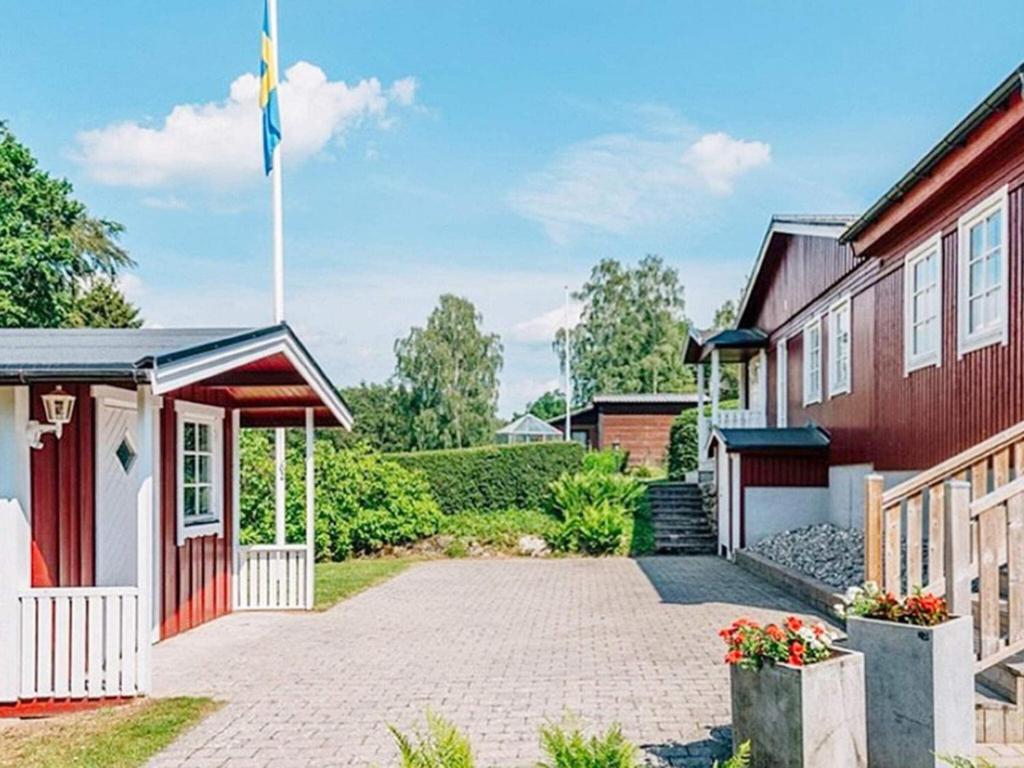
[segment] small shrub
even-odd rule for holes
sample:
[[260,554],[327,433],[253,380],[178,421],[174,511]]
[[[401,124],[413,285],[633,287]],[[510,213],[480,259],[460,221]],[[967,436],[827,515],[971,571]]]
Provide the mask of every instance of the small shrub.
[[469,553],[469,548],[466,542],[461,539],[453,539],[445,549],[445,556],[451,558],[456,559],[466,557]]
[[536,509],[543,506],[549,483],[564,474],[579,471],[583,462],[584,448],[575,442],[546,442],[520,445],[488,446],[474,448],[387,454],[385,458],[422,474],[443,512],[450,515],[467,512],[495,512],[508,509]]
[[615,554],[622,547],[628,519],[627,514],[621,506],[607,501],[599,503],[585,508],[568,522],[574,530],[575,544],[574,549],[585,554],[596,555]]
[[564,475],[551,483],[547,504],[549,510],[563,519],[603,502],[607,502],[620,506],[629,514],[634,514],[645,492],[645,486],[634,478],[625,475],[607,474],[593,471]]
[[377,552],[384,547],[405,544],[420,540],[436,533],[439,525],[440,513],[435,503],[429,499],[412,500],[398,508],[386,509],[370,509],[359,511],[349,527],[349,536],[352,550],[361,554]]
[[541,745],[549,760],[539,763],[539,768],[640,768],[639,749],[625,738],[619,725],[614,725],[602,734],[587,737],[576,724],[549,725],[541,729]]
[[[674,421],[670,429],[670,434],[667,465],[669,480],[683,480],[687,472],[698,469],[698,432],[697,425],[699,408],[691,408],[681,413]],[[739,407],[739,400],[720,401],[719,407],[723,410],[735,409]],[[710,405],[705,405],[705,416],[710,417],[712,410]]]
[[716,760],[713,768],[748,768],[751,760],[751,745],[749,741],[744,741],[738,748],[735,754],[722,763]]
[[604,449],[599,451],[590,451],[583,458],[582,468],[584,472],[594,471],[606,474],[616,474],[624,472],[628,459],[628,452],[614,449]]
[[443,515],[440,522],[439,534],[452,536],[463,542],[473,542],[485,547],[490,547],[509,552],[516,552],[520,537],[526,535],[538,536],[547,540],[560,526],[559,520],[544,511],[538,510],[510,509],[497,512],[477,513],[463,513],[455,515]]
[[457,727],[440,716],[428,711],[426,715],[427,727],[426,732],[416,731],[412,737],[404,735],[393,725],[388,726],[395,739],[399,752],[401,768],[474,768],[475,762],[470,743]]

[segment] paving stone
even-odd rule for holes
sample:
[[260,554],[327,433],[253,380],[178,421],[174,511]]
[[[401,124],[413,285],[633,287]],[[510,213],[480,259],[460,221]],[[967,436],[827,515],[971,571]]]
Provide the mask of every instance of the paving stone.
[[451,719],[470,735],[482,766],[528,766],[541,758],[537,728],[570,712],[591,728],[621,723],[628,738],[646,746],[652,765],[707,767],[729,739],[718,730],[729,723],[728,675],[717,630],[742,614],[762,620],[807,609],[772,586],[715,557],[658,557],[652,558],[459,560],[426,562],[321,614],[235,613],[154,647],[154,695],[212,695],[226,705],[182,737],[150,765],[197,767],[218,754],[226,766],[282,765],[359,766],[395,764],[396,751],[387,724],[408,731],[421,725],[428,707]]

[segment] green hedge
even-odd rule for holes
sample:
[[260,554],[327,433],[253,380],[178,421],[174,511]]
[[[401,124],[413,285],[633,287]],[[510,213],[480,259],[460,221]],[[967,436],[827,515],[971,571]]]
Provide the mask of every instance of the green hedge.
[[582,446],[573,442],[548,442],[530,444],[388,454],[384,458],[395,461],[407,468],[421,471],[426,477],[434,496],[446,514],[466,512],[498,512],[512,508],[533,509],[542,507],[548,491],[548,484],[567,472],[575,472],[581,469],[585,452]]
[[[697,448],[697,424],[698,408],[691,408],[681,413],[674,421],[670,431],[670,437],[667,466],[669,480],[682,480],[687,472],[697,469],[698,463]],[[729,410],[738,408],[739,400],[720,401],[719,407],[723,410]],[[710,417],[712,409],[709,403],[705,408],[705,415]]]

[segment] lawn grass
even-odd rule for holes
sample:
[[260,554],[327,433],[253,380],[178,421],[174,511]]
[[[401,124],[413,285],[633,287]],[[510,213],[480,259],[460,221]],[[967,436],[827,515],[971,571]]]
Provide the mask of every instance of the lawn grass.
[[175,698],[142,700],[136,703],[59,716],[44,720],[16,723],[0,727],[0,767],[64,768],[71,765],[80,768],[132,768],[140,766],[215,709],[219,705],[207,698],[179,697]]
[[314,609],[318,611],[326,610],[343,600],[397,575],[416,562],[416,558],[356,558],[340,562],[324,562],[315,564],[315,592]]

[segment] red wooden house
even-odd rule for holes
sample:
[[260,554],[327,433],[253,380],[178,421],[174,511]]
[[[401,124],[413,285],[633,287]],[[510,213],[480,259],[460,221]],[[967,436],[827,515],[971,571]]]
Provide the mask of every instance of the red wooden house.
[[1004,453],[977,473],[974,492],[982,494],[1024,469],[1024,454],[1013,451],[1024,416],[1024,109],[1021,73],[1015,71],[861,216],[778,216],[768,226],[738,313],[737,328],[708,339],[691,339],[685,353],[687,362],[712,362],[711,400],[717,404],[717,367],[726,361],[742,364],[743,408],[738,412],[715,412],[705,427],[705,446],[718,474],[720,550],[727,554],[773,531],[819,521],[859,527],[865,520],[865,476],[880,474],[889,500],[927,484],[928,469],[957,466],[960,473],[997,451],[1008,450],[1010,466],[1003,471]]
[[307,435],[307,531],[312,532],[313,496],[312,431],[315,426],[351,426],[351,415],[327,377],[289,327],[284,324],[258,329],[0,330],[0,706],[16,712],[78,700],[145,694],[149,689],[149,645],[233,610],[256,608],[310,608],[313,594],[313,540],[260,546],[238,545],[239,433],[245,427],[305,426]]

